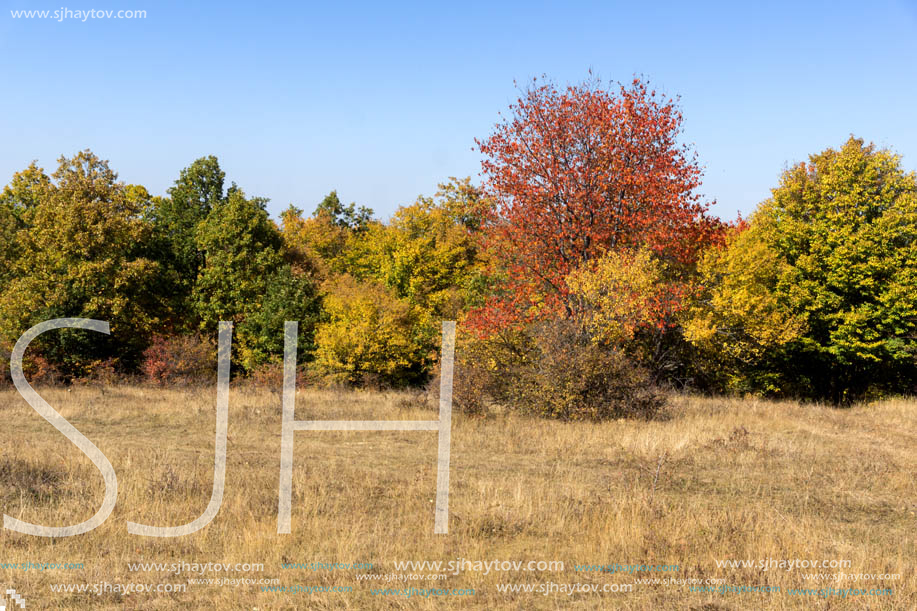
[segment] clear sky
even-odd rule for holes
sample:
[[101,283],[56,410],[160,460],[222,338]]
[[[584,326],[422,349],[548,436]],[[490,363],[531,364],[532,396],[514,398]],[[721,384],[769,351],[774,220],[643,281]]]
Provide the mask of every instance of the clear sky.
[[[291,203],[310,211],[330,189],[385,216],[451,176],[479,176],[479,158],[472,139],[486,136],[517,93],[514,82],[545,74],[561,84],[582,81],[590,68],[602,79],[627,81],[638,73],[667,94],[680,96],[685,118],[684,141],[694,143],[706,173],[702,193],[718,202],[713,211],[726,218],[749,212],[768,195],[785,165],[829,146],[839,146],[851,133],[899,151],[907,169],[917,169],[917,0],[794,2],[415,2],[176,2],[85,0],[4,0],[0,23],[0,185],[35,158],[50,172],[58,156],[86,148],[109,160],[124,181],[146,185],[154,194],[163,194],[182,168],[201,155],[217,154],[226,173],[250,194],[268,197],[273,215]],[[61,10],[147,10],[146,19],[13,19],[11,10]]]

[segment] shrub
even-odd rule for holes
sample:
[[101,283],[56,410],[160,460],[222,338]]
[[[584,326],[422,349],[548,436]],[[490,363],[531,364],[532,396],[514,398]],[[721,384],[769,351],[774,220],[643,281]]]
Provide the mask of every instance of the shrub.
[[595,343],[583,325],[571,320],[541,323],[530,327],[524,332],[508,331],[470,342],[463,350],[456,371],[455,401],[461,410],[482,410],[489,398],[517,412],[564,420],[603,420],[615,418],[653,418],[665,403],[663,394],[646,369],[629,359],[620,348]]
[[488,398],[488,388],[492,380],[492,374],[478,364],[471,361],[464,360],[456,363],[453,384],[453,409],[468,415],[482,415],[487,412]]
[[[248,379],[249,385],[255,388],[267,388],[277,392],[281,392],[283,388],[284,376],[284,366],[282,361],[278,360],[272,360],[255,367],[250,373]],[[296,373],[296,388],[301,389],[308,386],[312,386],[316,385],[316,381],[315,377],[310,370],[307,365],[298,365]]]
[[455,409],[464,413],[478,415],[486,413],[488,405],[493,402],[504,405],[510,405],[525,357],[532,348],[530,337],[519,330],[504,328],[484,338],[459,335],[456,350],[453,389],[453,404]]
[[213,342],[196,334],[192,335],[169,336],[155,335],[149,347],[144,351],[141,370],[149,382],[160,385],[173,384],[204,384],[212,382],[216,377],[217,365],[216,348]]
[[71,380],[71,384],[76,386],[99,385],[104,387],[111,386],[126,380],[126,377],[120,369],[118,359],[113,357],[92,361],[88,363],[85,367],[82,375]]
[[646,370],[630,360],[619,348],[602,346],[592,341],[587,333],[573,321],[557,321],[540,325],[533,330],[534,348],[518,371],[514,385],[513,402],[519,410],[535,413],[543,417],[565,420],[603,420],[615,418],[653,418],[664,404],[664,397]]
[[[51,386],[60,384],[63,379],[61,372],[54,364],[33,348],[29,348],[23,358],[23,372],[26,379],[31,385],[46,385]],[[0,342],[0,390],[13,387],[11,373],[10,360],[12,348],[4,342]]]
[[[474,416],[480,416],[485,414],[490,400],[486,389],[491,379],[489,372],[484,371],[472,363],[466,364],[456,358],[454,369],[452,393],[452,411]],[[438,413],[441,393],[441,377],[437,366],[437,370],[417,396],[411,403],[416,407],[432,410]]]
[[248,379],[249,384],[256,388],[270,388],[277,391],[281,391],[283,387],[284,370],[284,366],[282,362],[272,360],[258,366],[251,370]]
[[2,342],[0,342],[0,389],[5,389],[11,386],[12,384],[10,368],[10,354],[11,350]]

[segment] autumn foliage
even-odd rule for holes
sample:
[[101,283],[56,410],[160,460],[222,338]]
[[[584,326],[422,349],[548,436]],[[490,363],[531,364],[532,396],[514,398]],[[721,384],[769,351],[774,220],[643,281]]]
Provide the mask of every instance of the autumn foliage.
[[178,335],[172,336],[156,334],[152,338],[150,344],[144,352],[141,371],[148,382],[157,385],[194,384],[210,383],[215,380],[216,364],[216,346],[213,342],[199,335]]
[[475,142],[482,157],[482,182],[452,178],[431,197],[420,196],[384,219],[331,191],[310,213],[293,205],[273,220],[266,198],[249,195],[227,179],[215,156],[194,160],[162,197],[121,181],[107,162],[87,150],[59,160],[57,171],[47,174],[33,162],[0,191],[0,364],[9,371],[10,351],[25,329],[52,318],[77,317],[110,321],[111,335],[68,329],[38,336],[25,356],[25,370],[31,381],[75,383],[141,374],[151,384],[213,382],[217,323],[233,322],[232,374],[272,387],[281,382],[285,321],[299,321],[297,368],[303,382],[387,387],[426,384],[437,375],[441,320],[458,320],[455,410],[478,416],[493,406],[565,420],[657,416],[667,388],[799,397],[845,403],[889,393],[917,392],[917,175],[902,168],[899,156],[852,137],[838,150],[828,149],[786,169],[771,196],[746,220],[726,224],[711,216],[700,192],[702,170],[692,146],[684,142],[678,99],[659,94],[641,79],[610,87],[593,78],[562,88],[542,79],[531,82],[488,136]]
[[727,375],[720,388],[797,397],[826,398],[836,403],[847,403],[887,392],[917,392],[917,174],[903,170],[899,156],[851,136],[839,149],[827,149],[786,170],[771,197],[759,206],[745,231],[730,239],[726,250],[712,250],[701,266],[704,291],[685,324],[686,338],[718,358],[718,369]]
[[504,290],[473,315],[470,322],[485,332],[516,322],[562,313],[573,315],[566,278],[570,273],[610,252],[646,248],[658,257],[679,265],[694,263],[704,245],[717,238],[721,224],[705,215],[706,207],[697,192],[702,171],[691,148],[678,142],[683,118],[674,101],[659,95],[637,78],[630,85],[611,92],[594,80],[560,89],[549,83],[533,83],[511,108],[512,117],[497,125],[490,137],[476,142],[484,158],[482,164],[486,193],[493,202],[485,239],[489,248],[497,252],[501,269],[493,271],[505,277]]

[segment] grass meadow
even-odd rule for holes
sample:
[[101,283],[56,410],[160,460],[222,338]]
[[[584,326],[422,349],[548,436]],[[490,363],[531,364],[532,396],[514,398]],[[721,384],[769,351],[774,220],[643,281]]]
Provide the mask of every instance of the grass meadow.
[[[171,540],[128,535],[126,521],[162,526],[189,523],[206,508],[212,484],[216,387],[174,389],[128,386],[38,389],[44,398],[104,452],[119,475],[117,508],[102,526],[84,535],[53,540],[0,530],[0,563],[83,563],[83,569],[0,570],[0,586],[16,588],[31,609],[428,609],[444,607],[486,609],[895,609],[917,609],[917,482],[917,401],[900,399],[842,409],[788,402],[672,396],[665,419],[652,422],[561,423],[498,413],[482,418],[453,415],[449,535],[433,535],[437,435],[430,432],[296,432],[291,535],[277,535],[281,400],[279,392],[233,385],[230,396],[226,489],[220,514],[200,532]],[[32,410],[14,390],[0,391],[0,503],[4,514],[51,526],[81,522],[96,512],[105,486],[90,460]],[[298,391],[296,419],[436,419],[434,401],[419,393],[317,390]],[[434,583],[412,582],[406,586],[475,590],[474,596],[379,596],[370,592],[387,584],[357,580],[357,573],[392,574],[395,561],[458,560],[564,561],[564,570],[464,572]],[[337,586],[353,588],[346,592],[264,592],[259,585],[191,585],[179,593],[53,592],[55,584],[185,583],[189,577],[277,579],[280,586]],[[831,583],[805,580],[802,573],[835,573],[837,569],[797,570],[717,567],[716,561],[771,559],[849,560],[847,574],[899,574],[900,580]],[[201,574],[130,571],[128,564],[135,563],[263,563],[263,573]],[[633,591],[610,593],[504,593],[498,584],[633,584]],[[718,579],[727,585],[780,587],[781,593],[691,592],[688,585],[633,583],[652,578]],[[677,574],[582,572],[575,565],[678,564]],[[889,596],[789,595],[789,588],[893,588]],[[371,571],[283,569],[281,563],[373,563]]]

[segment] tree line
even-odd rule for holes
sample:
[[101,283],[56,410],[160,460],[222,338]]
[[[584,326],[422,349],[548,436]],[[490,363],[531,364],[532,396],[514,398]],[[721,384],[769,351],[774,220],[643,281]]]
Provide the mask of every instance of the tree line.
[[301,369],[317,383],[384,386],[423,385],[436,373],[439,321],[459,320],[456,405],[472,413],[495,403],[563,419],[653,415],[667,387],[848,402],[891,393],[914,393],[917,380],[917,175],[903,169],[899,156],[854,137],[786,169],[771,194],[748,218],[725,222],[714,217],[699,193],[703,174],[693,147],[681,143],[683,119],[676,100],[658,94],[643,80],[613,86],[592,79],[562,88],[542,78],[529,84],[489,135],[475,142],[482,157],[481,182],[450,178],[434,195],[400,208],[384,223],[368,208],[342,203],[334,190],[309,213],[292,205],[274,221],[266,211],[267,199],[249,195],[227,179],[214,156],[191,162],[162,197],[120,181],[108,163],[87,150],[62,158],[51,175],[33,163],[13,176],[0,197],[0,356],[6,356],[22,332],[41,321],[64,316],[108,320],[111,336],[69,330],[39,336],[27,356],[27,372],[35,379],[74,381],[105,375],[140,375],[160,383],[212,376],[217,322],[235,323],[234,371],[256,378],[280,367],[284,320],[299,320]]

